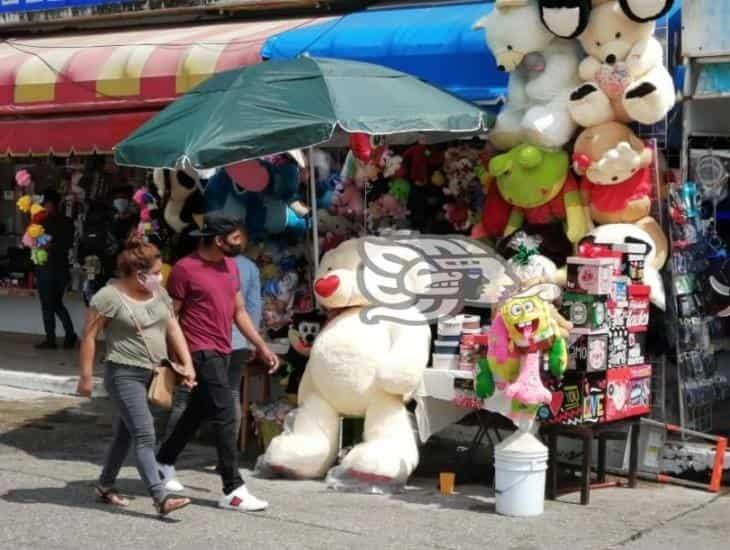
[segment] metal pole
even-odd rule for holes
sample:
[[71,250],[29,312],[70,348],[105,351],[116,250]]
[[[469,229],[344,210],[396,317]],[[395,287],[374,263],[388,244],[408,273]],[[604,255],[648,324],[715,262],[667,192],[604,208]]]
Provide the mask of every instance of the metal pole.
[[319,267],[318,217],[317,206],[316,177],[313,159],[313,148],[310,146],[308,157],[309,162],[310,190],[311,217],[312,221],[312,229],[313,247],[315,274]]

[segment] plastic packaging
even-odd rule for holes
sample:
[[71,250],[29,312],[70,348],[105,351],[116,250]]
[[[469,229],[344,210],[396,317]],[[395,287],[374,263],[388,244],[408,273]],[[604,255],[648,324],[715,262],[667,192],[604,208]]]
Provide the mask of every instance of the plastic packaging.
[[393,480],[365,480],[354,476],[348,473],[342,466],[338,465],[330,469],[325,480],[326,486],[330,489],[341,492],[358,493],[380,495],[389,495],[401,493],[405,488],[405,483],[400,482]]

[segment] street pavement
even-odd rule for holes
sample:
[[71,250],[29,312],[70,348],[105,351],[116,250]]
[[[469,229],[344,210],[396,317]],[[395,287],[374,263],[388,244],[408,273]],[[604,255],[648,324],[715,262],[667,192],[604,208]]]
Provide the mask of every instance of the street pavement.
[[[216,509],[221,483],[211,467],[215,462],[213,447],[192,444],[182,456],[178,472],[195,503],[168,520],[158,520],[133,465],[123,468],[118,487],[134,498],[128,510],[117,510],[96,501],[91,490],[111,431],[111,414],[107,399],[88,400],[0,387],[0,549],[79,549],[216,548],[367,549],[559,549],[563,550],[625,548],[633,550],[683,548],[726,549],[730,533],[727,517],[729,498],[672,486],[645,484],[634,490],[616,488],[592,492],[591,506],[579,506],[577,494],[547,504],[544,516],[532,519],[516,519],[497,516],[491,491],[485,485],[459,485],[455,496],[443,497],[438,493],[433,463],[400,495],[384,496],[339,493],[328,490],[323,483],[257,479],[245,470],[251,491],[272,503],[267,513],[241,514]],[[437,455],[437,449],[425,449],[423,455]]]

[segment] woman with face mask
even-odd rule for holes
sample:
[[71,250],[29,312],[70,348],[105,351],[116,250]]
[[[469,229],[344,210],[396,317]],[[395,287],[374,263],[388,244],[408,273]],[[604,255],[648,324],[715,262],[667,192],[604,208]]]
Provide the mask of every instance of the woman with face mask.
[[114,437],[105,459],[103,469],[95,492],[103,502],[120,507],[126,507],[130,502],[113,487],[119,471],[131,447],[134,447],[138,471],[160,515],[166,515],[189,504],[190,500],[167,492],[159,476],[159,469],[155,457],[155,435],[153,419],[147,400],[147,388],[155,367],[168,356],[167,342],[182,365],[186,376],[183,383],[192,388],[195,384],[195,375],[190,354],[167,293],[162,286],[161,255],[155,246],[135,236],[127,242],[117,259],[118,279],[111,281],[94,295],[90,304],[80,354],[80,376],[77,393],[90,397],[97,335],[104,329],[106,349],[104,385],[117,410],[114,426]]

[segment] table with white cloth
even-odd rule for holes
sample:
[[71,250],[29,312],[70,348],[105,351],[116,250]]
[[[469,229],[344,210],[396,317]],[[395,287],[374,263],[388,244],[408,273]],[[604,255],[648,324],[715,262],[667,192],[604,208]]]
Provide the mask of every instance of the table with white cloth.
[[488,399],[477,399],[474,390],[474,372],[468,371],[428,368],[424,372],[421,383],[414,396],[416,403],[415,414],[420,441],[424,443],[433,435],[458,422],[470,414],[480,410],[488,411],[508,417],[511,407],[511,399],[507,398],[502,392],[495,392],[494,396]]

